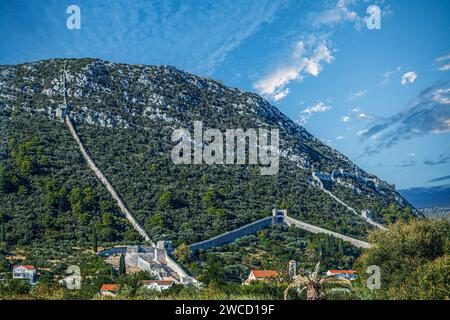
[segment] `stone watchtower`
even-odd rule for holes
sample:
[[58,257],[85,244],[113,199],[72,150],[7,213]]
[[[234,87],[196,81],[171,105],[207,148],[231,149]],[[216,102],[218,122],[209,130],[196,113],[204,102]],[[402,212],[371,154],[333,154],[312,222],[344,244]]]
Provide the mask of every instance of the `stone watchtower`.
[[287,215],[287,210],[282,210],[274,208],[272,212],[272,225],[281,224],[283,224]]
[[154,256],[156,261],[162,264],[165,264],[166,262],[166,257],[167,253],[166,248],[166,242],[164,241],[159,241],[158,240],[157,245],[154,249]]

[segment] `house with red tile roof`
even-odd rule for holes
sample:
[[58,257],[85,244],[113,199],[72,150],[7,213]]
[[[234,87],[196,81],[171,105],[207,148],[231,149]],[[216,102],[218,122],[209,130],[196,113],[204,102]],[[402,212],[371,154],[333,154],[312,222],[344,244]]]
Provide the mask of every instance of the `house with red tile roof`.
[[276,280],[280,278],[280,272],[275,270],[251,270],[251,271],[248,277],[243,283],[243,285],[247,285],[254,281],[265,281]]
[[13,266],[13,278],[16,279],[25,279],[29,280],[30,283],[35,283],[36,277],[36,269],[34,266],[30,265],[17,265]]
[[328,270],[327,272],[327,276],[331,276],[345,278],[351,280],[353,280],[357,278],[357,272],[354,270],[339,270],[333,269],[335,270]]
[[116,296],[118,289],[119,291],[120,286],[116,284],[103,284],[100,289],[100,294],[103,296],[112,296],[112,297]]

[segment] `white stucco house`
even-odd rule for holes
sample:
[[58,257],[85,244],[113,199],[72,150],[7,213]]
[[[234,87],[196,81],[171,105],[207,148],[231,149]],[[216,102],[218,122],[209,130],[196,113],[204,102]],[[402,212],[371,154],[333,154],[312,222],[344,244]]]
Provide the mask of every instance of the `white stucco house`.
[[161,291],[169,289],[175,282],[172,280],[144,280],[140,282],[142,286],[149,290],[153,290],[161,292]]
[[13,266],[13,278],[16,279],[25,279],[29,280],[30,283],[35,283],[36,279],[36,270],[34,266],[30,265],[17,265]]

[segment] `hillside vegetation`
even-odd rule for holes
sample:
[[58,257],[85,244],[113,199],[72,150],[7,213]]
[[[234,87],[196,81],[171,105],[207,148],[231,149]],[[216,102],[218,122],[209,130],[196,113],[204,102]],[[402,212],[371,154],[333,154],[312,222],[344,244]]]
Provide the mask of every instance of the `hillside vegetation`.
[[[27,244],[33,241],[54,241],[63,239],[81,243],[90,242],[95,229],[100,243],[137,241],[139,237],[130,227],[111,198],[89,170],[62,121],[63,112],[68,111],[83,141],[99,166],[120,194],[137,219],[155,241],[160,239],[171,240],[176,244],[196,242],[269,215],[274,205],[288,209],[290,215],[304,221],[342,233],[364,239],[371,226],[311,184],[311,172],[331,173],[334,169],[347,173],[340,183],[333,182],[327,187],[341,199],[358,211],[369,208],[378,222],[387,223],[409,219],[415,215],[413,209],[390,185],[363,171],[341,154],[322,143],[259,96],[226,87],[216,81],[199,77],[165,66],[157,67],[117,64],[91,59],[56,59],[14,66],[0,66],[0,175],[1,219],[6,243]],[[202,120],[205,128],[278,128],[280,132],[280,148],[282,152],[279,174],[272,176],[262,176],[256,165],[174,165],[170,159],[170,152],[174,144],[171,140],[172,130],[183,127],[192,130],[194,120]],[[70,108],[66,110],[63,101],[63,67],[67,63],[67,92]]]

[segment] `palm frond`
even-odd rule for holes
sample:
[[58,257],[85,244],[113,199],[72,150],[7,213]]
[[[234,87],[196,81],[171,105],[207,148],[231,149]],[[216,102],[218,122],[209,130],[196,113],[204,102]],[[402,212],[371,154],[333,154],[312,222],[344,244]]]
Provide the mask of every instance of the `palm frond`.
[[311,274],[311,279],[316,279],[319,273],[320,263],[320,261],[316,264],[315,269],[312,275]]
[[328,277],[330,278],[325,278],[320,280],[319,283],[322,286],[333,286],[337,285],[343,287],[351,288],[352,287],[352,283],[347,279],[332,277]]

